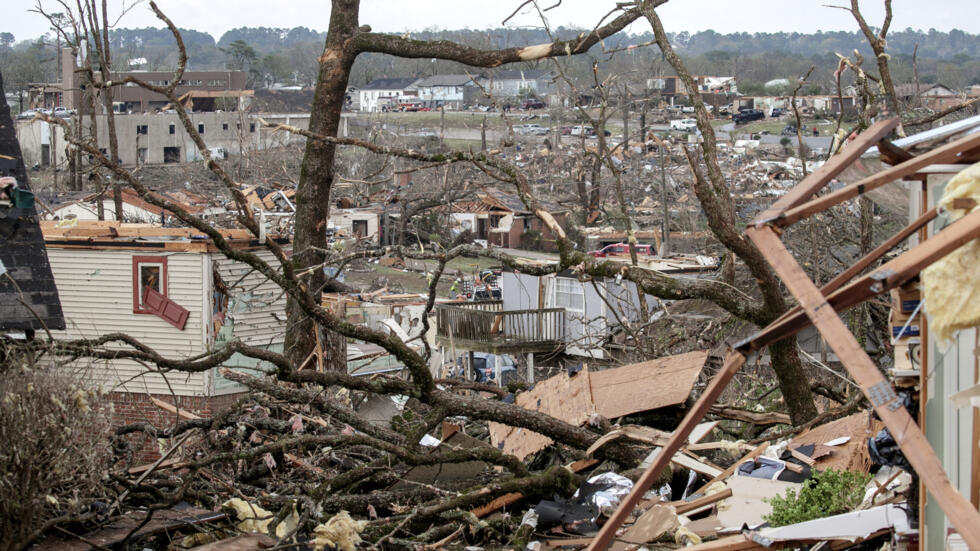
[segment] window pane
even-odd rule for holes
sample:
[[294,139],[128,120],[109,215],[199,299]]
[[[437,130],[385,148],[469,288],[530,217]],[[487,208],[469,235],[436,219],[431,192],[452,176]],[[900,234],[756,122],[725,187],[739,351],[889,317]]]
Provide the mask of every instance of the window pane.
[[148,286],[163,294],[161,272],[161,266],[157,265],[140,265],[140,299],[142,302],[143,290]]

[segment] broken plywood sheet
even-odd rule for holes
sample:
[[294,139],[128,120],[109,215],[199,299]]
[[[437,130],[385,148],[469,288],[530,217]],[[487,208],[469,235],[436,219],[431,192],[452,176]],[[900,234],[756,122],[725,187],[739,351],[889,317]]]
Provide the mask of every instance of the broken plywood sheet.
[[867,473],[871,464],[867,449],[867,440],[877,434],[883,426],[881,422],[870,418],[870,412],[864,411],[818,426],[805,433],[798,436],[790,442],[789,448],[795,449],[802,445],[813,444],[820,446],[832,441],[849,437],[845,443],[831,447],[833,453],[817,458],[814,453],[815,463],[814,468],[821,471],[828,469],[847,470]]
[[664,505],[655,505],[640,516],[627,530],[612,547],[612,551],[618,551],[632,547],[627,544],[643,544],[654,541],[664,534],[674,532],[680,525],[677,514],[672,506]]
[[[565,372],[560,373],[536,384],[534,388],[517,396],[515,404],[526,409],[542,412],[574,425],[580,425],[586,422],[594,410],[589,381],[591,374],[587,367],[572,376]],[[552,443],[551,439],[529,430],[492,422],[489,425],[491,443],[505,453],[522,459],[545,448]]]
[[608,419],[683,403],[690,395],[691,390],[708,357],[708,351],[696,351],[689,353],[666,357],[593,373],[591,377],[593,398],[596,406],[596,411]]
[[[564,372],[536,384],[534,388],[517,396],[515,403],[524,408],[545,413],[574,425],[584,424],[593,412],[597,412],[607,419],[682,403],[687,399],[708,355],[708,351],[698,351],[591,373],[587,367],[572,377]],[[543,449],[552,443],[549,438],[529,430],[510,427],[499,423],[490,423],[491,443],[499,449],[520,459]]]
[[778,496],[783,496],[789,488],[799,490],[800,484],[795,483],[742,476],[731,476],[724,482],[732,491],[733,495],[724,501],[718,508],[717,516],[720,526],[726,529],[740,529],[744,523],[753,528],[763,523],[763,516],[770,514],[772,510],[771,506],[762,500]]

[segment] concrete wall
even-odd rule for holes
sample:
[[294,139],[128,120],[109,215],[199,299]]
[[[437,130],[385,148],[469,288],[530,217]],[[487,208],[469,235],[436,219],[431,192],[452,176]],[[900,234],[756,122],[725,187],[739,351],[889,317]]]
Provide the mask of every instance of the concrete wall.
[[[165,114],[116,114],[115,119],[119,156],[124,165],[161,164],[165,162],[165,148],[176,148],[178,162],[191,162],[203,159],[175,113]],[[244,154],[251,150],[278,147],[291,143],[303,143],[304,137],[284,131],[274,131],[264,127],[253,117],[243,112],[189,113],[194,130],[204,130],[201,136],[208,148],[221,148],[230,155]],[[47,122],[26,120],[15,122],[18,138],[27,165],[42,164],[43,145],[54,144],[49,147],[54,162],[65,163],[67,158],[63,130],[57,126],[53,133]],[[263,118],[272,123],[286,124],[304,129],[308,128],[309,114],[261,114]],[[97,115],[99,148],[108,151],[108,128],[106,115]],[[83,118],[83,131],[87,136],[89,125],[88,118]]]

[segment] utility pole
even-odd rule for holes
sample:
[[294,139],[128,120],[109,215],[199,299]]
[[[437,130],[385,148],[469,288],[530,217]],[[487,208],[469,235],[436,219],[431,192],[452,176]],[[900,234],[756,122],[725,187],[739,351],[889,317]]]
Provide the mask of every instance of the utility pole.
[[486,140],[486,134],[488,118],[485,114],[481,126],[481,151],[486,151],[487,147]]
[[661,142],[659,148],[660,158],[659,162],[661,175],[661,188],[662,194],[661,198],[662,204],[662,244],[660,253],[662,257],[667,256],[669,249],[668,245],[669,237],[669,226],[668,222],[669,210],[667,200],[667,193],[666,176],[664,160],[664,152],[665,142]]

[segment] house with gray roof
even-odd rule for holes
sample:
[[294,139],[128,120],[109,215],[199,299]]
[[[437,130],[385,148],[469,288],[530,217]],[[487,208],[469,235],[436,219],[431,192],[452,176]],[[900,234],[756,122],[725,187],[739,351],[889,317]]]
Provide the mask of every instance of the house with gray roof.
[[406,78],[381,78],[373,80],[358,90],[359,100],[359,110],[363,112],[378,112],[396,108],[403,103],[417,101],[417,84],[420,80],[412,76]]
[[427,107],[444,107],[448,109],[460,109],[465,105],[473,104],[483,93],[482,87],[487,80],[481,75],[454,74],[452,75],[433,75],[422,80],[416,84],[419,100]]
[[516,70],[496,71],[492,76],[490,82],[490,89],[495,97],[508,97],[527,96],[542,97],[554,93],[554,74],[548,70],[528,69],[526,70]]

